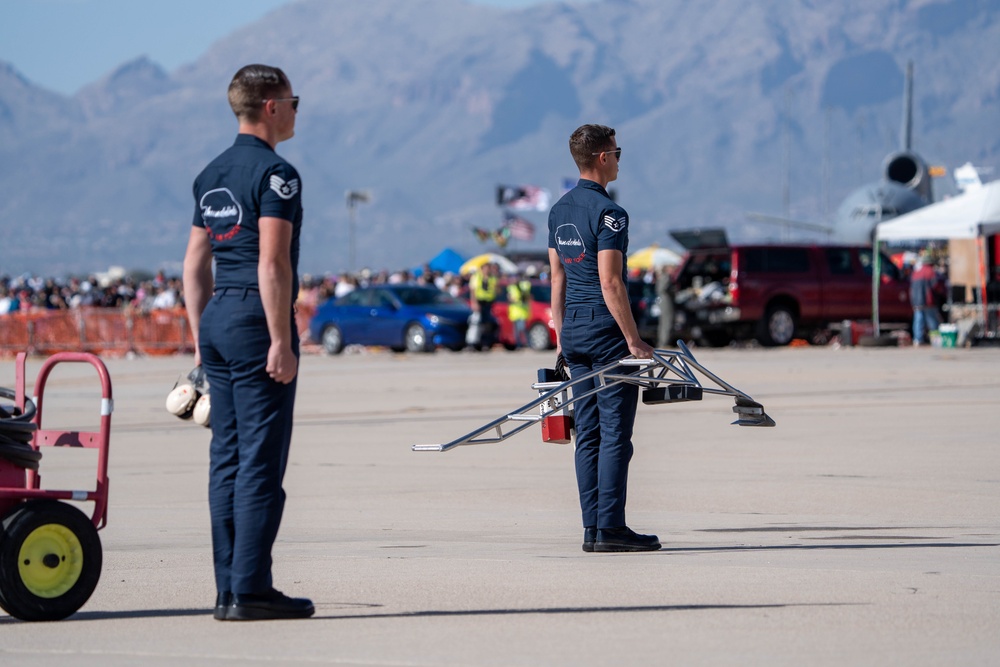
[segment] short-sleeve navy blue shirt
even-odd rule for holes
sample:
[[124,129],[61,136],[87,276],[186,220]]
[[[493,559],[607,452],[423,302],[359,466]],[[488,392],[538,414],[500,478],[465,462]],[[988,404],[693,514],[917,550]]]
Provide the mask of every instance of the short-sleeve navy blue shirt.
[[215,263],[215,288],[258,288],[259,238],[259,218],[274,217],[290,221],[293,226],[290,252],[293,277],[293,300],[297,291],[297,272],[302,214],[300,177],[294,167],[275,152],[265,141],[249,134],[239,134],[233,145],[210,163],[195,180],[193,188],[195,203],[193,225],[205,229],[210,239]]
[[600,183],[580,178],[576,187],[565,194],[550,210],[548,247],[556,249],[566,273],[566,307],[606,307],[600,283],[597,256],[600,250],[618,250],[622,252],[623,282],[627,278],[628,213],[612,200]]

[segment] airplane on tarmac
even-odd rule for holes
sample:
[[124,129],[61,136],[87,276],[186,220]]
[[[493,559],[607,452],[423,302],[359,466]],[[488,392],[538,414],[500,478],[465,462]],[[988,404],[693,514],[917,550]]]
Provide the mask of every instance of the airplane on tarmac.
[[859,188],[850,194],[840,206],[833,222],[829,224],[806,222],[757,213],[747,213],[748,217],[756,221],[827,234],[827,241],[831,243],[854,245],[871,245],[877,224],[923,207],[933,202],[931,182],[932,171],[921,157],[912,150],[912,99],[913,65],[909,62],[906,70],[903,126],[901,134],[901,150],[887,156],[884,162],[882,179]]

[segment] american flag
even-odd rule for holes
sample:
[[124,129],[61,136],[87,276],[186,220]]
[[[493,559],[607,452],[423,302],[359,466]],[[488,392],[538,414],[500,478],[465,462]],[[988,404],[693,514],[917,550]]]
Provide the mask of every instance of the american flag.
[[530,222],[518,216],[508,213],[505,216],[504,226],[510,230],[511,236],[515,239],[528,241],[533,240],[535,233],[535,226]]
[[528,185],[513,186],[499,185],[497,189],[497,206],[504,206],[514,210],[522,210],[547,211],[550,206],[551,195],[548,190],[540,187]]

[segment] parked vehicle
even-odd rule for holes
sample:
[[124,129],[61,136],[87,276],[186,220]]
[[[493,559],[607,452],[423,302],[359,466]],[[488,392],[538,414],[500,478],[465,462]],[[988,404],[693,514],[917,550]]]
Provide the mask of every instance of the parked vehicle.
[[440,345],[459,351],[464,347],[467,325],[471,310],[466,303],[434,287],[408,284],[375,286],[357,289],[338,299],[332,299],[319,306],[309,325],[310,336],[322,344],[328,354],[338,354],[349,344],[388,346],[395,351],[430,352]]
[[[556,334],[554,329],[550,304],[551,300],[551,286],[547,283],[532,283],[530,309],[526,326],[528,343],[531,349],[541,351],[555,348],[556,343]],[[500,289],[492,310],[493,315],[498,325],[498,341],[507,349],[511,350],[516,348],[513,325],[509,319],[506,284]]]
[[[672,289],[676,310],[675,331],[678,337],[692,339],[705,345],[724,345],[735,339],[757,338],[763,345],[774,346],[788,345],[795,336],[809,336],[812,332],[849,320],[868,320],[872,314],[872,251],[869,247],[804,245],[732,245],[727,247],[691,248],[678,270]],[[907,282],[895,265],[883,253],[879,294],[880,321],[889,327],[907,327],[912,317]]]

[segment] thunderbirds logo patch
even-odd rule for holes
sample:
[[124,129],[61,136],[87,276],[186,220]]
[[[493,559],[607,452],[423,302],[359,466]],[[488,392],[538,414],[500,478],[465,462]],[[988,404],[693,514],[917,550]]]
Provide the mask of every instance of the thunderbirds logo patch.
[[288,200],[292,198],[298,193],[299,187],[299,179],[292,179],[288,181],[284,180],[276,174],[270,177],[270,188],[283,199]]
[[219,188],[208,192],[203,195],[199,203],[205,228],[212,240],[219,241],[225,241],[234,237],[240,228],[242,217],[242,208],[227,188]]
[[571,224],[565,224],[558,227],[555,232],[555,237],[556,249],[563,262],[567,264],[581,262],[584,258],[586,254],[586,249],[581,234],[575,225]]
[[627,226],[627,217],[616,218],[611,215],[605,215],[603,219],[603,224],[614,232],[619,232]]

